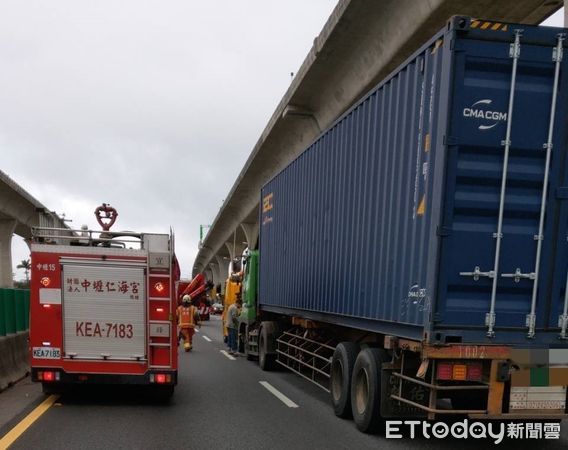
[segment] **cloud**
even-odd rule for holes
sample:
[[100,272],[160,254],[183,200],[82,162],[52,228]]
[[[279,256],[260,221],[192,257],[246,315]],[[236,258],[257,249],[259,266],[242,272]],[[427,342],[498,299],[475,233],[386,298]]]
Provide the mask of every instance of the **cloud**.
[[[171,225],[176,231],[177,252],[184,276],[190,276],[199,237],[199,225],[211,223],[290,82],[290,72],[296,72],[335,5],[337,0],[291,0],[284,2],[214,0],[207,2],[133,0],[86,2],[68,0],[55,2],[27,1],[4,1],[0,24],[0,137],[1,169],[46,206],[74,220],[70,224],[77,228],[84,223],[97,227],[92,211],[104,201],[118,209],[117,230],[168,232]],[[14,266],[29,253],[17,237],[14,243]]]

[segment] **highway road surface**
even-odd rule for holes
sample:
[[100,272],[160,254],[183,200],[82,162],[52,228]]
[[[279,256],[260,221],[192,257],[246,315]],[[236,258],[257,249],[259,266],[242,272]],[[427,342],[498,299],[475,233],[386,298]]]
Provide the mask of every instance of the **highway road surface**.
[[517,448],[521,445],[529,445],[533,448],[568,449],[568,422],[562,422],[559,439],[518,439],[505,437],[500,444],[494,445],[494,438],[443,439],[427,438],[417,431],[415,439],[410,439],[408,428],[393,434],[404,433],[404,438],[397,439],[361,434],[350,420],[336,419],[329,404],[328,393],[288,371],[262,372],[256,363],[247,361],[244,357],[230,358],[222,341],[219,317],[212,317],[195,336],[194,351],[180,354],[179,383],[173,398],[168,404],[155,403],[140,390],[124,388],[76,390],[57,397],[40,394],[40,388],[27,380],[0,394],[0,437],[0,449],[11,443],[10,449],[289,449],[444,449]]

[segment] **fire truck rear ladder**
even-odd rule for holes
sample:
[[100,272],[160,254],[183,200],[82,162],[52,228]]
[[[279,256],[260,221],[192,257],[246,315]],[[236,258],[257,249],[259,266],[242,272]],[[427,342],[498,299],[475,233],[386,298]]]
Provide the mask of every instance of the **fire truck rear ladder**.
[[[175,313],[173,303],[171,300],[172,278],[172,264],[174,243],[173,239],[174,239],[172,230],[170,228],[170,240],[169,269],[167,274],[159,274],[153,273],[152,277],[157,278],[155,277],[163,278],[167,283],[170,296],[168,297],[150,297],[149,295],[146,305],[146,317],[149,317],[150,311],[150,301],[155,301],[168,302],[169,306],[168,313],[170,320],[166,321],[148,320],[147,334],[148,348],[147,346],[148,361],[153,361],[151,350],[158,347],[168,348],[169,362],[167,366],[162,365],[148,364],[150,369],[171,369],[173,364],[172,345],[172,333],[178,333],[173,328],[171,319]],[[169,328],[168,343],[151,343],[150,330],[152,324],[156,324],[167,325]],[[148,267],[146,271],[146,284],[149,292],[150,287],[150,267]]]

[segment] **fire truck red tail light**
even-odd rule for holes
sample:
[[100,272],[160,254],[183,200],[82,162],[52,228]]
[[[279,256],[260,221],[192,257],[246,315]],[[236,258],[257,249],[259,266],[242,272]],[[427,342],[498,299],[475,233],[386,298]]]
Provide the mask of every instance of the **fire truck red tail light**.
[[48,277],[42,277],[40,281],[40,282],[44,287],[48,287],[51,283],[51,279]]
[[169,374],[150,374],[150,382],[159,384],[170,383],[171,381],[171,375]]
[[39,381],[51,382],[58,381],[60,380],[60,376],[59,372],[55,371],[38,371],[37,376]]
[[164,374],[156,374],[155,379],[156,379],[156,383],[165,383],[166,379],[166,375]]

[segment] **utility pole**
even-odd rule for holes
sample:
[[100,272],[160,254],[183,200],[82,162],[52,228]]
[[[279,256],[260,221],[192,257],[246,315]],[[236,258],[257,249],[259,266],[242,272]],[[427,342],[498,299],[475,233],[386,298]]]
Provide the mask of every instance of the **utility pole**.
[[198,248],[201,249],[203,245],[204,231],[204,229],[207,229],[211,227],[211,225],[200,225],[200,237],[198,245]]

